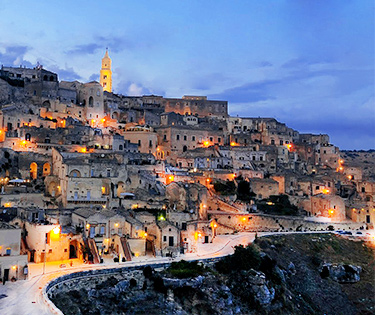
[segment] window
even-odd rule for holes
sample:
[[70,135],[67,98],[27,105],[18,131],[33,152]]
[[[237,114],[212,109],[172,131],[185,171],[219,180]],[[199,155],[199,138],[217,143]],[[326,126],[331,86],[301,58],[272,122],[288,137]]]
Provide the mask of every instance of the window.
[[180,135],[176,135],[176,140],[180,140]]
[[192,136],[192,141],[195,141],[196,139],[196,137],[194,136]]
[[168,140],[167,139],[167,135],[164,135],[163,138],[164,141]]
[[111,175],[111,170],[109,169],[107,169],[107,177],[110,177]]
[[210,142],[213,142],[213,137],[211,137],[209,138]]
[[141,146],[141,140],[138,140],[138,146]]
[[184,138],[184,141],[187,141],[187,136],[185,134],[183,138]]
[[163,242],[166,242],[167,240],[167,236],[163,236]]
[[221,143],[221,137],[218,137],[218,143]]
[[107,75],[104,75],[103,78],[104,80],[107,79]]
[[105,233],[105,226],[101,226],[100,229],[100,235],[104,235]]

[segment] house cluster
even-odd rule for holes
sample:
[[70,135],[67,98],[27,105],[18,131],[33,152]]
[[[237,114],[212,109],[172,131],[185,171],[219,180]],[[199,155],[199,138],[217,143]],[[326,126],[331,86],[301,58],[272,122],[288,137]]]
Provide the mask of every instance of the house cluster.
[[[294,206],[298,208],[298,215],[324,218],[331,222],[344,222],[351,220],[372,229],[375,218],[375,181],[363,176],[361,168],[349,165],[342,159],[339,148],[330,143],[328,135],[302,134],[271,118],[249,117],[229,117],[227,101],[208,100],[205,96],[184,96],[180,98],[168,98],[152,95],[133,97],[112,93],[111,61],[107,51],[102,61],[100,82],[93,81],[88,83],[59,81],[57,74],[46,70],[40,65],[32,69],[1,66],[0,74],[0,178],[2,215],[0,219],[0,277],[6,279],[27,274],[26,262],[43,262],[79,259],[97,263],[109,258],[122,262],[143,255],[171,255],[196,251],[200,243],[210,243],[216,234],[234,232],[241,229],[242,224],[235,229],[219,223],[215,215],[262,214],[260,204],[271,204],[271,196],[286,195]],[[241,186],[246,188],[239,198]]]

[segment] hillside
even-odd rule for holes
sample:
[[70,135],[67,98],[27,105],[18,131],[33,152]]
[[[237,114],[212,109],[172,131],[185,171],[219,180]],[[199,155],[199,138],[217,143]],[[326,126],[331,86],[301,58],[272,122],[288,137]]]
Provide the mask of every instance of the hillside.
[[[331,234],[295,234],[284,236],[261,237],[247,247],[237,247],[234,255],[223,258],[216,263],[209,263],[204,266],[196,262],[183,262],[174,263],[167,269],[158,272],[147,266],[139,275],[112,277],[104,281],[95,281],[90,288],[78,289],[67,292],[60,292],[50,298],[66,314],[200,314],[372,314],[374,310],[374,248],[362,242],[356,242]],[[328,275],[322,263],[343,264],[344,272],[335,279],[333,271]],[[359,273],[353,272],[361,269]]]

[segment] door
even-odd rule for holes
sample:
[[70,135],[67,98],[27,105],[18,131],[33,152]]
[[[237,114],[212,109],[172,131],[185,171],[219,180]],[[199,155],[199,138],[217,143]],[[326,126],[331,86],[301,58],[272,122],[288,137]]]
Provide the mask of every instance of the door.
[[5,283],[5,281],[9,281],[9,269],[4,269],[4,272],[3,283]]
[[169,236],[169,246],[174,246],[174,237],[173,236]]
[[209,236],[205,236],[205,243],[209,243]]

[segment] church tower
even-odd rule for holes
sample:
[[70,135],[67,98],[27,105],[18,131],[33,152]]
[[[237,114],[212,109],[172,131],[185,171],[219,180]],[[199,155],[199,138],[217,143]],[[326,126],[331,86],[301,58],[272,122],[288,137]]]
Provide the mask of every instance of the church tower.
[[108,49],[107,47],[105,54],[105,55],[102,59],[102,66],[100,72],[100,83],[102,86],[104,91],[111,92],[112,92],[112,77],[111,64],[111,60],[109,56],[108,55]]

